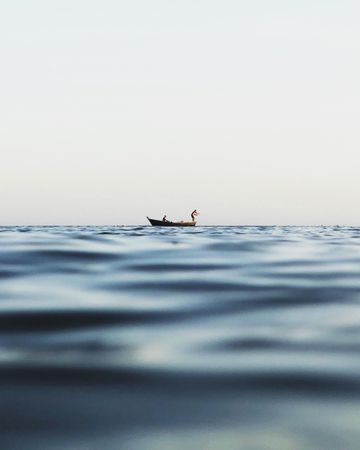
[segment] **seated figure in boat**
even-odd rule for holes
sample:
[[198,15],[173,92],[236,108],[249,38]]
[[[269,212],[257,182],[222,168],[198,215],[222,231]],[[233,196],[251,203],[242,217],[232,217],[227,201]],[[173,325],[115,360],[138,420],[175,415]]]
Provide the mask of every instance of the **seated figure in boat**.
[[191,213],[192,222],[193,221],[195,221],[195,217],[199,215],[199,214],[196,209]]
[[163,217],[162,221],[164,222],[168,222],[167,218],[166,217],[166,213]]

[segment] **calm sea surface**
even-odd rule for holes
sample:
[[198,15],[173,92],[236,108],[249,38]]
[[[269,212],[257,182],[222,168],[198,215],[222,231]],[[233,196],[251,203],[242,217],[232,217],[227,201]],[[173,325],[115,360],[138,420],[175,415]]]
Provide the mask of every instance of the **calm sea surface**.
[[181,450],[185,449],[214,450],[358,450],[360,442],[360,228],[328,227],[198,227],[191,229],[136,227],[0,227],[0,448],[32,450]]

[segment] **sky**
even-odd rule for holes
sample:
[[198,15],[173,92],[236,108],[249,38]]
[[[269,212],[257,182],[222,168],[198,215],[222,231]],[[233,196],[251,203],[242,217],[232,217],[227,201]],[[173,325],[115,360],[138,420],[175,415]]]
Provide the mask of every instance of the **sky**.
[[146,224],[146,216],[160,219],[165,212],[169,219],[188,219],[194,207],[200,211],[199,224],[283,224],[304,225],[337,224],[360,225],[359,199],[360,143],[360,2],[353,0],[218,0],[127,0],[61,0],[0,0],[0,224]]

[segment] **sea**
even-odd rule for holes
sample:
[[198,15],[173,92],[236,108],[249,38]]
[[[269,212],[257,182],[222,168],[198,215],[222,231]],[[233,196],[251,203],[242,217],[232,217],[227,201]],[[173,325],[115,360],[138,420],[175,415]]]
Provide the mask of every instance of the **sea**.
[[159,228],[147,226],[2,226],[0,230],[0,450],[298,450],[358,450],[360,446],[360,227],[235,226],[231,227]]

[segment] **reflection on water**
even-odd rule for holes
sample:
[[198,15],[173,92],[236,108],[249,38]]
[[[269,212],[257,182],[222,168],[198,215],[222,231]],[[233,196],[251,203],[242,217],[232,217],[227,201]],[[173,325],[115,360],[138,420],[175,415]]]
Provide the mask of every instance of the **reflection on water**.
[[28,450],[91,449],[167,450],[172,449],[269,449],[280,450],[357,449],[360,436],[358,425],[360,402],[360,227],[200,227],[193,229],[166,229],[146,227],[0,227],[0,446],[1,450],[21,448]]

